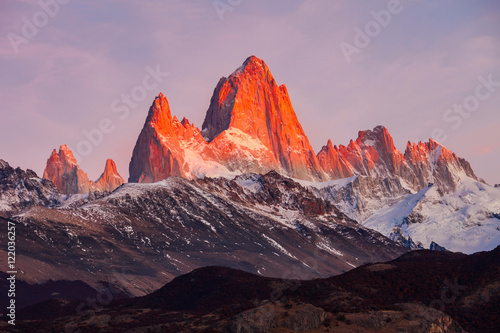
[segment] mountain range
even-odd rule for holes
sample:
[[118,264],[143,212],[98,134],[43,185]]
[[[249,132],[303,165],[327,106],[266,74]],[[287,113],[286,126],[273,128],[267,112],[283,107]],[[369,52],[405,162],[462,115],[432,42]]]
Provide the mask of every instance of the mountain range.
[[[230,180],[224,178],[188,180],[180,177],[174,177],[152,184],[124,184],[109,195],[88,196],[74,195],[51,207],[34,205],[10,217],[18,222],[17,233],[24,236],[16,240],[23,259],[18,260],[17,267],[24,281],[32,284],[49,280],[81,280],[97,290],[102,286],[102,281],[107,281],[126,294],[137,296],[154,291],[176,276],[207,265],[224,265],[266,276],[281,277],[286,268],[294,265],[299,273],[312,277],[324,277],[341,273],[368,262],[392,259],[408,251],[377,232],[362,226],[296,182],[272,171],[265,175],[245,174]],[[116,278],[117,272],[126,277]]]
[[273,170],[292,178],[313,181],[323,181],[358,176],[381,178],[397,178],[409,189],[417,191],[427,187],[428,183],[435,183],[444,192],[454,191],[462,175],[478,180],[469,163],[456,155],[432,139],[427,143],[408,143],[404,154],[397,150],[387,129],[379,125],[372,130],[360,131],[356,140],[351,140],[348,146],[333,146],[330,139],[317,155],[313,150],[305,133],[294,111],[285,85],[278,86],[265,62],[252,55],[239,68],[227,78],[222,78],[215,89],[201,131],[190,124],[186,118],[181,121],[172,116],[166,97],[161,93],[150,108],[146,122],[138,138],[129,167],[130,175],[129,182],[154,182],[170,176],[179,176],[189,178],[224,176],[251,172],[266,173]]
[[77,163],[71,150],[65,145],[61,145],[58,152],[54,149],[48,161],[42,178],[51,180],[58,190],[65,194],[87,193],[93,191],[110,192],[119,186],[124,183],[124,179],[118,174],[116,165],[114,161],[110,159],[107,160],[103,174],[99,178],[96,182],[90,181],[86,173],[81,170]]
[[[230,179],[246,173],[264,174],[273,170],[286,177],[290,177],[308,187],[320,197],[336,206],[349,217],[378,231],[398,242],[402,242],[409,237],[421,247],[429,248],[432,242],[450,250],[470,253],[481,250],[490,250],[500,243],[499,223],[498,216],[500,209],[498,188],[492,187],[476,176],[470,164],[434,140],[415,143],[408,142],[404,153],[397,149],[388,130],[381,125],[369,130],[359,131],[357,138],[346,145],[333,145],[331,140],[316,154],[313,150],[293,108],[285,85],[279,86],[264,61],[252,55],[228,77],[221,78],[214,91],[201,131],[184,118],[180,121],[171,112],[167,98],[160,92],[151,106],[133,151],[129,167],[129,183],[153,183],[172,177],[195,179],[224,177]],[[124,183],[112,161],[108,160],[104,174],[97,182],[91,182],[77,164],[68,148],[62,145],[58,154],[55,150],[47,162],[44,178],[51,180],[61,192],[68,194],[102,190],[110,191]],[[411,209],[396,209],[422,191],[432,188],[427,196],[418,195],[420,199],[429,198]],[[447,212],[446,218],[436,220],[434,211]],[[376,217],[384,219],[383,223],[374,222]],[[430,193],[436,193],[435,199],[429,199]]]
[[[141,296],[154,292],[176,277],[206,266],[225,266],[270,278],[307,280],[341,274],[366,264],[392,260],[412,250],[425,249],[471,253],[494,250],[500,243],[500,188],[488,185],[476,175],[468,162],[432,139],[427,142],[408,143],[404,152],[397,150],[388,130],[382,126],[358,132],[357,138],[346,145],[334,145],[330,139],[317,154],[313,150],[293,108],[285,86],[277,84],[268,67],[261,59],[251,56],[228,77],[221,78],[215,88],[201,129],[172,115],[167,98],[161,93],[154,99],[132,153],[127,184],[118,173],[114,161],[107,159],[103,175],[92,182],[78,164],[71,150],[65,145],[53,151],[47,161],[43,177],[30,170],[14,169],[6,161],[0,160],[0,216],[16,223],[16,231],[24,236],[17,239],[19,278],[29,288],[53,279],[66,288],[71,285],[85,293],[111,286],[120,297]],[[27,297],[24,307],[53,296]],[[0,241],[6,242],[5,235],[0,233]],[[7,257],[3,246],[0,255]]]
[[[174,176],[191,179],[203,177],[231,176],[244,173],[265,173],[274,170],[285,176],[300,180],[322,181],[359,176],[378,178],[398,178],[407,189],[417,191],[423,189],[430,183],[435,183],[442,192],[454,191],[462,175],[483,182],[474,173],[469,163],[432,139],[425,143],[408,143],[404,154],[397,150],[387,129],[380,125],[371,130],[360,131],[356,140],[351,140],[347,146],[333,146],[330,139],[316,155],[293,109],[286,87],[278,86],[265,62],[252,55],[239,68],[227,78],[222,78],[215,89],[201,131],[184,118],[181,122],[172,115],[167,98],[161,93],[157,96],[149,110],[146,121],[135,146],[129,167],[129,182],[150,183]],[[104,174],[95,184],[89,181],[85,173],[79,169],[71,151],[63,144],[58,153],[54,150],[47,162],[44,178],[50,179],[62,193],[85,193],[93,189],[114,189],[123,183],[114,166],[114,162],[108,160]]]

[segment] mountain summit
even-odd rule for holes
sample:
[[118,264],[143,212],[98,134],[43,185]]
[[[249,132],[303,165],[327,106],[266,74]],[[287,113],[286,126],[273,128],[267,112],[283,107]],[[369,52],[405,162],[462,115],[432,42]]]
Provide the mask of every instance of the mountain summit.
[[112,191],[124,183],[124,179],[118,174],[116,163],[111,159],[107,159],[104,172],[96,182],[95,184],[97,188],[103,191]]
[[133,152],[132,158],[129,167],[129,182],[155,182],[171,176],[184,176],[183,166],[184,164],[183,153],[180,148],[179,141],[174,129],[170,108],[167,98],[161,93],[155,99],[150,109],[144,126],[140,134]]
[[[278,86],[265,61],[251,55],[229,78],[222,78],[215,89],[212,99],[203,124],[203,133],[208,141],[218,148],[219,154],[226,165],[231,160],[230,168],[246,171],[248,165],[252,165],[254,161],[258,160],[261,168],[278,170],[292,177],[302,179],[321,180],[326,179],[318,160],[300,123],[294,111],[285,85]],[[226,151],[223,147],[232,146],[232,151]],[[247,154],[239,154],[242,150]]]
[[354,175],[383,179],[397,178],[406,187],[414,191],[418,191],[428,186],[429,183],[436,183],[442,192],[449,192],[455,190],[462,177],[467,177],[478,180],[469,163],[452,152],[431,138],[428,143],[408,143],[404,154],[397,149],[389,132],[384,126],[378,126],[371,130],[359,131],[357,139],[350,141],[347,147],[342,145],[333,147],[330,139],[318,154],[319,161],[325,172],[333,179],[344,178]]
[[86,173],[81,170],[71,150],[65,145],[61,145],[58,152],[55,148],[47,161],[46,168],[45,167],[43,178],[51,180],[59,191],[66,194],[85,193],[89,191],[93,186]]
[[252,55],[228,77],[221,77],[214,91],[202,127],[202,132],[186,119],[181,121],[172,116],[167,99],[161,92],[156,98],[149,111],[145,124],[137,141],[130,164],[130,182],[155,182],[171,176],[194,178],[229,176],[252,172],[263,174],[273,170],[292,178],[311,181],[320,181],[358,176],[368,177],[378,182],[388,179],[395,180],[395,185],[402,190],[418,191],[435,182],[442,192],[452,192],[464,176],[478,180],[468,163],[432,139],[427,143],[409,144],[404,153],[396,149],[392,138],[385,126],[378,126],[371,130],[360,131],[356,140],[351,140],[347,146],[334,146],[330,139],[316,156],[293,108],[285,85],[279,86],[265,62]]
[[132,157],[129,167],[129,182],[149,183],[159,181],[172,176],[192,178],[198,167],[207,167],[216,157],[208,146],[199,130],[186,119],[179,121],[176,116],[172,117],[168,101],[161,92],[155,99],[150,109],[145,123],[134,148]]
[[87,174],[80,168],[71,150],[65,145],[61,145],[58,152],[55,148],[47,161],[44,173],[43,178],[51,181],[61,193],[69,194],[86,193],[90,191],[111,191],[115,189],[119,186],[124,183],[123,178],[118,174],[115,162],[110,159],[107,160],[104,171],[100,178],[95,183],[89,179]]
[[227,78],[222,77],[214,91],[201,132],[186,119],[181,122],[171,115],[166,97],[160,93],[151,107],[145,124],[137,141],[130,165],[130,182],[154,182],[172,176],[179,176],[190,178],[231,175],[252,172],[264,173],[274,170],[291,177],[314,181],[327,179],[294,111],[285,86],[278,86],[269,69],[263,60],[252,55],[238,69]]

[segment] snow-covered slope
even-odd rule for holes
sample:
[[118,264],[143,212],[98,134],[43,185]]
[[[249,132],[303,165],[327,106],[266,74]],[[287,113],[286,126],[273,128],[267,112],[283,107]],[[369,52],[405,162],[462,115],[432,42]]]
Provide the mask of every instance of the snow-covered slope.
[[[18,245],[26,253],[18,269],[27,272],[17,277],[26,281],[53,279],[79,279],[97,288],[100,280],[112,282],[132,295],[141,295],[153,291],[174,277],[202,266],[228,266],[267,276],[280,277],[289,270],[294,278],[305,279],[328,276],[346,271],[363,264],[394,258],[407,251],[379,233],[364,227],[343,214],[334,206],[320,199],[299,184],[274,172],[263,175],[253,174],[242,175],[230,180],[224,178],[188,180],[175,176],[155,183],[133,183],[125,184],[109,195],[99,199],[82,198],[82,206],[73,201],[65,208],[49,209],[41,206],[33,207],[11,218],[20,221],[17,227],[23,237]],[[116,279],[115,269],[126,272],[126,279]]]
[[62,200],[63,196],[58,192],[53,183],[46,179],[39,178],[35,172],[31,170],[23,170],[19,168],[13,169],[7,162],[0,159],[0,216],[8,216],[16,212],[34,205],[54,206]]
[[389,178],[380,178],[368,176],[355,176],[347,178],[317,183],[311,182],[300,182],[305,186],[311,189],[321,198],[330,202],[351,218],[360,222],[365,220],[384,207],[391,206],[402,200],[408,195],[412,193],[412,191],[403,180],[397,177]]
[[432,241],[449,250],[469,253],[492,250],[500,244],[500,189],[490,186],[467,177],[462,177],[456,191],[442,196],[434,184],[414,194],[410,194],[397,204],[381,209],[361,224],[367,227],[376,230],[389,237],[395,227],[399,227],[404,235],[409,236],[416,242],[421,242],[425,248],[429,248]]
[[[427,191],[436,192],[433,185],[422,190],[417,193],[408,195],[402,200],[396,204],[391,206],[386,206],[382,208],[369,218],[362,224],[372,229],[378,230],[382,233],[388,235],[392,232],[395,227],[400,227],[404,224],[405,220],[413,211],[416,207],[418,203],[426,197]],[[434,195],[430,195],[430,197],[434,197]]]

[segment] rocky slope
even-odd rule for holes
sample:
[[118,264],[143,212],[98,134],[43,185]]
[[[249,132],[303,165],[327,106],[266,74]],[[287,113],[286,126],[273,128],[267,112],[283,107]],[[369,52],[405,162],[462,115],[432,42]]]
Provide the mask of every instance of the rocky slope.
[[473,179],[478,180],[468,162],[431,139],[426,143],[408,143],[404,154],[397,150],[387,129],[380,125],[371,130],[360,131],[356,140],[351,140],[347,146],[334,146],[330,139],[319,153],[315,154],[293,108],[285,86],[278,86],[267,65],[259,58],[251,56],[234,72],[227,78],[221,78],[215,89],[203,123],[201,132],[185,119],[181,122],[172,116],[166,97],[161,94],[156,98],[149,111],[146,121],[135,146],[130,166],[130,182],[155,182],[171,176],[179,176],[188,178],[224,176],[233,177],[238,174],[255,172],[261,174],[274,170],[286,176],[302,180],[317,181],[346,178],[357,175],[377,179],[379,183],[396,179],[405,189],[415,192],[434,182],[443,193],[455,190],[462,174]]
[[52,182],[48,180],[39,178],[35,172],[29,169],[25,171],[19,168],[14,169],[6,162],[0,159],[0,216],[6,217],[28,207],[35,205],[41,205],[49,207],[53,207],[62,201],[63,197],[56,189]]
[[172,176],[191,178],[210,176],[225,176],[251,172],[264,173],[274,170],[291,177],[313,180],[320,180],[326,177],[293,109],[285,86],[278,86],[267,66],[262,60],[252,56],[245,61],[243,65],[227,78],[221,78],[214,92],[201,132],[185,119],[181,123],[172,115],[166,98],[162,93],[157,97],[150,109],[144,126],[137,141],[129,168],[130,174],[129,182],[154,182]]
[[406,196],[403,200],[392,206],[382,208],[366,220],[363,225],[378,231],[389,237],[392,232],[397,228],[404,234],[421,243],[426,248],[430,248],[434,243],[434,248],[438,245],[452,251],[457,251],[468,253],[491,250],[500,245],[500,189],[490,186],[467,177],[464,177],[454,192],[442,194],[437,184],[431,185],[416,193]]
[[111,192],[125,182],[123,178],[118,173],[116,165],[114,161],[110,159],[106,161],[105,169],[103,173],[95,183],[95,188],[101,191],[106,192]]
[[500,327],[498,312],[500,277],[500,247],[490,252],[484,252],[469,256],[449,252],[421,251],[410,252],[390,262],[365,265],[338,276],[307,281],[267,278],[224,267],[204,267],[181,276],[149,295],[134,299],[117,301],[77,316],[74,311],[78,303],[50,303],[41,305],[52,315],[40,321],[34,308],[20,313],[21,318],[38,320],[34,321],[20,321],[17,328],[7,327],[8,331],[25,330],[38,332],[34,329],[61,331],[63,330],[89,332],[99,329],[111,332],[131,331],[136,332],[160,331],[175,332],[378,332],[447,332],[496,333]]
[[239,176],[232,180],[221,178],[192,181],[176,177],[152,184],[125,184],[110,195],[87,203],[78,207],[52,209],[36,206],[12,218],[20,222],[17,228],[23,238],[18,240],[18,247],[23,250],[23,260],[18,260],[19,278],[30,283],[51,279],[82,280],[97,290],[103,280],[132,295],[140,295],[153,291],[174,277],[200,267],[210,265],[226,265],[265,276],[305,278],[323,277],[349,270],[364,263],[393,258],[407,250],[378,233],[363,227],[343,214],[334,206],[315,196],[296,182],[272,172],[264,176],[255,174]]
[[43,178],[51,181],[61,193],[70,194],[87,193],[93,191],[111,191],[120,185],[124,183],[123,178],[117,172],[115,162],[109,159],[106,162],[105,170],[99,179],[95,183],[89,179],[87,175],[78,165],[71,150],[65,145],[61,145],[58,152],[54,149],[46,164],[44,172]]
[[[301,181],[320,197],[330,202],[351,218],[363,222],[381,209],[395,204],[434,183],[439,195],[450,195],[458,190],[465,179],[485,183],[475,175],[469,163],[432,139],[425,143],[408,143],[403,154],[397,149],[389,132],[384,126],[378,126],[371,130],[360,131],[356,140],[351,140],[347,146],[335,145],[329,140],[316,156],[313,151],[293,109],[286,88],[278,85],[264,61],[252,55],[239,68],[227,78],[222,78],[215,89],[201,131],[184,119],[181,123],[172,115],[166,98],[161,93],[154,101],[135,147],[130,166],[130,182],[154,182],[173,176],[179,176],[190,179],[221,176],[231,179],[242,173],[266,173],[272,170]],[[434,239],[424,240],[419,237],[413,241],[429,245]],[[401,241],[409,237],[404,227],[401,232]]]
[[[93,297],[99,292],[81,281],[69,281],[63,280],[55,281],[51,280],[40,283],[29,284],[21,280],[16,280],[16,306],[18,309],[25,308],[29,306],[44,302],[48,300],[63,299],[67,301],[74,300],[80,300]],[[0,273],[0,288],[5,291],[9,290],[10,281],[6,279],[11,275],[1,272]],[[2,293],[0,296],[0,306],[2,310],[9,306],[10,300],[7,293]],[[126,298],[126,295],[116,295],[116,298]]]
[[[487,185],[475,175],[469,163],[430,138],[428,143],[408,143],[404,155],[397,150],[387,129],[382,126],[376,126],[373,130],[361,131],[355,141],[351,140],[348,146],[335,147],[329,142],[318,155],[321,165],[331,169],[330,176],[355,176],[338,181],[308,184],[319,196],[331,202],[349,216],[395,240],[393,236],[413,249],[423,245],[426,249],[434,242],[453,251],[463,251],[467,253],[484,250],[490,250],[500,243],[500,232],[497,228],[499,221],[495,217],[500,211],[500,206],[493,204],[482,205],[490,201],[494,202],[496,197]],[[432,200],[422,200],[413,214],[407,209],[417,193],[424,190],[432,185],[435,195]],[[410,227],[404,226],[404,218],[418,215],[420,211],[425,211],[426,216],[419,218],[419,223]],[[448,213],[450,205],[454,206],[457,213]]]
[[404,244],[411,249],[422,247],[429,249],[433,242],[449,250],[467,253],[490,250],[500,245],[500,190],[468,176],[463,173],[458,173],[455,189],[444,193],[437,183],[432,183],[418,192],[413,190],[399,177],[381,179],[376,177],[353,176],[349,178],[319,183],[300,181],[318,196],[337,206],[342,212],[366,226],[380,232],[400,244]]
[[347,178],[319,183],[301,181],[302,184],[310,189],[318,196],[329,201],[350,217],[358,221],[363,222],[383,207],[395,205],[413,192],[400,177],[384,178],[357,176]]
[[[325,178],[316,156],[303,130],[293,109],[287,90],[284,85],[278,86],[269,69],[263,60],[251,55],[229,78],[222,78],[215,89],[203,125],[203,134],[212,145],[216,146],[220,160],[232,170],[239,170],[243,172],[257,172],[253,168],[257,161],[259,167],[268,171],[272,169],[294,178],[320,180]],[[257,144],[245,144],[249,141]]]

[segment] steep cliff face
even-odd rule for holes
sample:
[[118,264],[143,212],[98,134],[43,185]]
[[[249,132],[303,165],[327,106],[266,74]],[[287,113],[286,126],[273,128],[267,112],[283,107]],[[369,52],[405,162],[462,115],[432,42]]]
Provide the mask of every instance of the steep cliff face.
[[406,166],[404,163],[403,154],[396,149],[391,136],[386,128],[382,126],[378,126],[371,130],[359,131],[358,137],[355,141],[351,140],[347,147],[342,145],[333,147],[333,149],[328,147],[331,143],[323,148],[318,156],[322,164],[326,168],[330,168],[332,162],[334,166],[338,165],[337,169],[341,170],[340,176],[350,173],[357,175],[384,178],[398,176],[405,172],[404,170]]
[[171,176],[185,176],[187,170],[184,169],[184,159],[179,140],[175,132],[172,118],[168,101],[164,95],[160,93],[151,106],[144,126],[138,138],[129,167],[129,182],[155,182]]
[[303,180],[320,181],[360,176],[373,178],[372,183],[381,183],[381,192],[386,192],[387,183],[395,183],[397,188],[401,186],[411,191],[417,191],[434,182],[444,192],[453,191],[463,175],[477,179],[468,163],[433,140],[428,143],[409,144],[404,154],[395,147],[392,137],[384,126],[378,126],[371,130],[360,131],[356,140],[351,140],[347,146],[334,146],[330,139],[317,155],[313,151],[308,139],[294,111],[285,86],[278,86],[267,65],[259,58],[251,56],[234,72],[227,78],[223,77],[215,88],[201,131],[184,118],[181,122],[172,116],[166,97],[160,93],[149,110],[148,116],[136,144],[130,164],[130,182],[155,182],[171,176],[190,178],[229,176],[254,172],[263,174],[273,170],[290,177]]
[[298,120],[293,108],[285,85],[278,86],[269,69],[264,61],[252,55],[245,61],[243,65],[227,78],[221,78],[215,90],[203,126],[203,133],[206,139],[214,145],[222,162],[232,170],[252,171],[256,165],[262,170],[278,170],[289,176],[300,179],[321,180],[326,178],[315,154]]
[[333,179],[344,178],[353,175],[375,178],[381,180],[398,178],[404,186],[413,191],[418,191],[428,186],[429,183],[436,183],[439,189],[444,192],[454,191],[463,176],[478,180],[468,162],[458,157],[452,152],[432,139],[427,143],[411,144],[409,141],[404,154],[397,150],[387,129],[382,126],[378,126],[371,130],[360,131],[356,140],[351,140],[348,146],[332,147],[331,141],[318,153],[318,159],[325,172]]
[[55,148],[47,161],[46,167],[44,173],[43,178],[51,180],[60,192],[68,194],[85,193],[92,189],[94,185],[89,179],[86,173],[81,170],[71,150],[65,145],[60,146],[58,153]]
[[[378,126],[371,130],[360,131],[356,140],[351,140],[348,146],[332,146],[330,140],[317,155],[321,165],[330,178],[341,180],[314,187],[315,191],[321,196],[339,207],[352,218],[362,222],[369,218],[375,213],[399,202],[411,194],[422,190],[433,184],[440,195],[452,194],[459,188],[462,183],[470,181],[480,181],[474,173],[469,163],[435,141],[431,139],[426,143],[413,144],[409,142],[404,154],[397,150],[387,129],[382,126]],[[392,229],[384,233],[388,237]],[[347,178],[352,175],[356,177]]]
[[150,183],[159,181],[172,176],[178,176],[186,178],[193,178],[202,174],[211,163],[219,166],[218,159],[201,134],[200,130],[193,125],[185,118],[181,121],[172,116],[167,98],[160,92],[151,106],[146,121],[135,146],[129,168],[129,182]]
[[117,170],[116,164],[111,158],[106,161],[105,169],[103,173],[100,177],[96,182],[95,187],[101,191],[107,191],[111,192],[112,191],[124,183],[124,179],[120,176]]
[[352,167],[346,160],[339,150],[337,146],[333,146],[331,140],[328,140],[327,145],[323,147],[317,156],[320,164],[324,171],[330,179],[338,179],[350,177],[354,175],[354,171]]
[[68,194],[87,193],[91,191],[111,191],[115,189],[119,186],[124,183],[123,178],[118,174],[115,162],[110,159],[107,160],[104,172],[96,183],[90,180],[85,172],[81,170],[71,150],[65,145],[61,145],[58,152],[54,149],[47,162],[43,177],[51,181],[61,193]]
[[434,140],[431,139],[426,143],[419,142],[418,144],[408,142],[404,157],[412,172],[412,177],[405,177],[412,182],[419,189],[426,187],[428,183],[435,183],[442,192],[450,192],[455,190],[462,177],[466,176],[475,180],[479,180],[473,171],[469,163],[464,159],[459,157],[454,153]]
[[330,174],[332,178],[345,178],[345,176],[355,175],[375,177],[383,178],[396,176],[401,174],[404,167],[403,158],[403,154],[397,150],[391,136],[386,128],[382,126],[377,126],[372,130],[360,131],[356,140],[351,140],[347,147],[343,145],[332,147],[331,141],[319,152],[318,157],[325,171]]
[[353,153],[351,159],[356,160],[356,164],[364,166],[357,170],[357,173],[361,175],[383,177],[397,175],[401,174],[403,162],[403,155],[395,147],[391,136],[386,128],[382,126],[378,126],[371,130],[360,131],[355,142],[351,142],[348,148],[353,147],[347,150]]
[[157,97],[151,107],[145,124],[135,146],[130,166],[130,182],[155,182],[171,176],[194,178],[207,175],[212,176],[253,172],[265,173],[274,170],[291,177],[310,180],[323,180],[327,178],[293,110],[285,85],[278,87],[266,64],[261,60],[252,56],[228,78],[222,78],[215,89],[201,132],[186,119],[179,122],[176,117],[172,117],[166,97],[162,93]]

